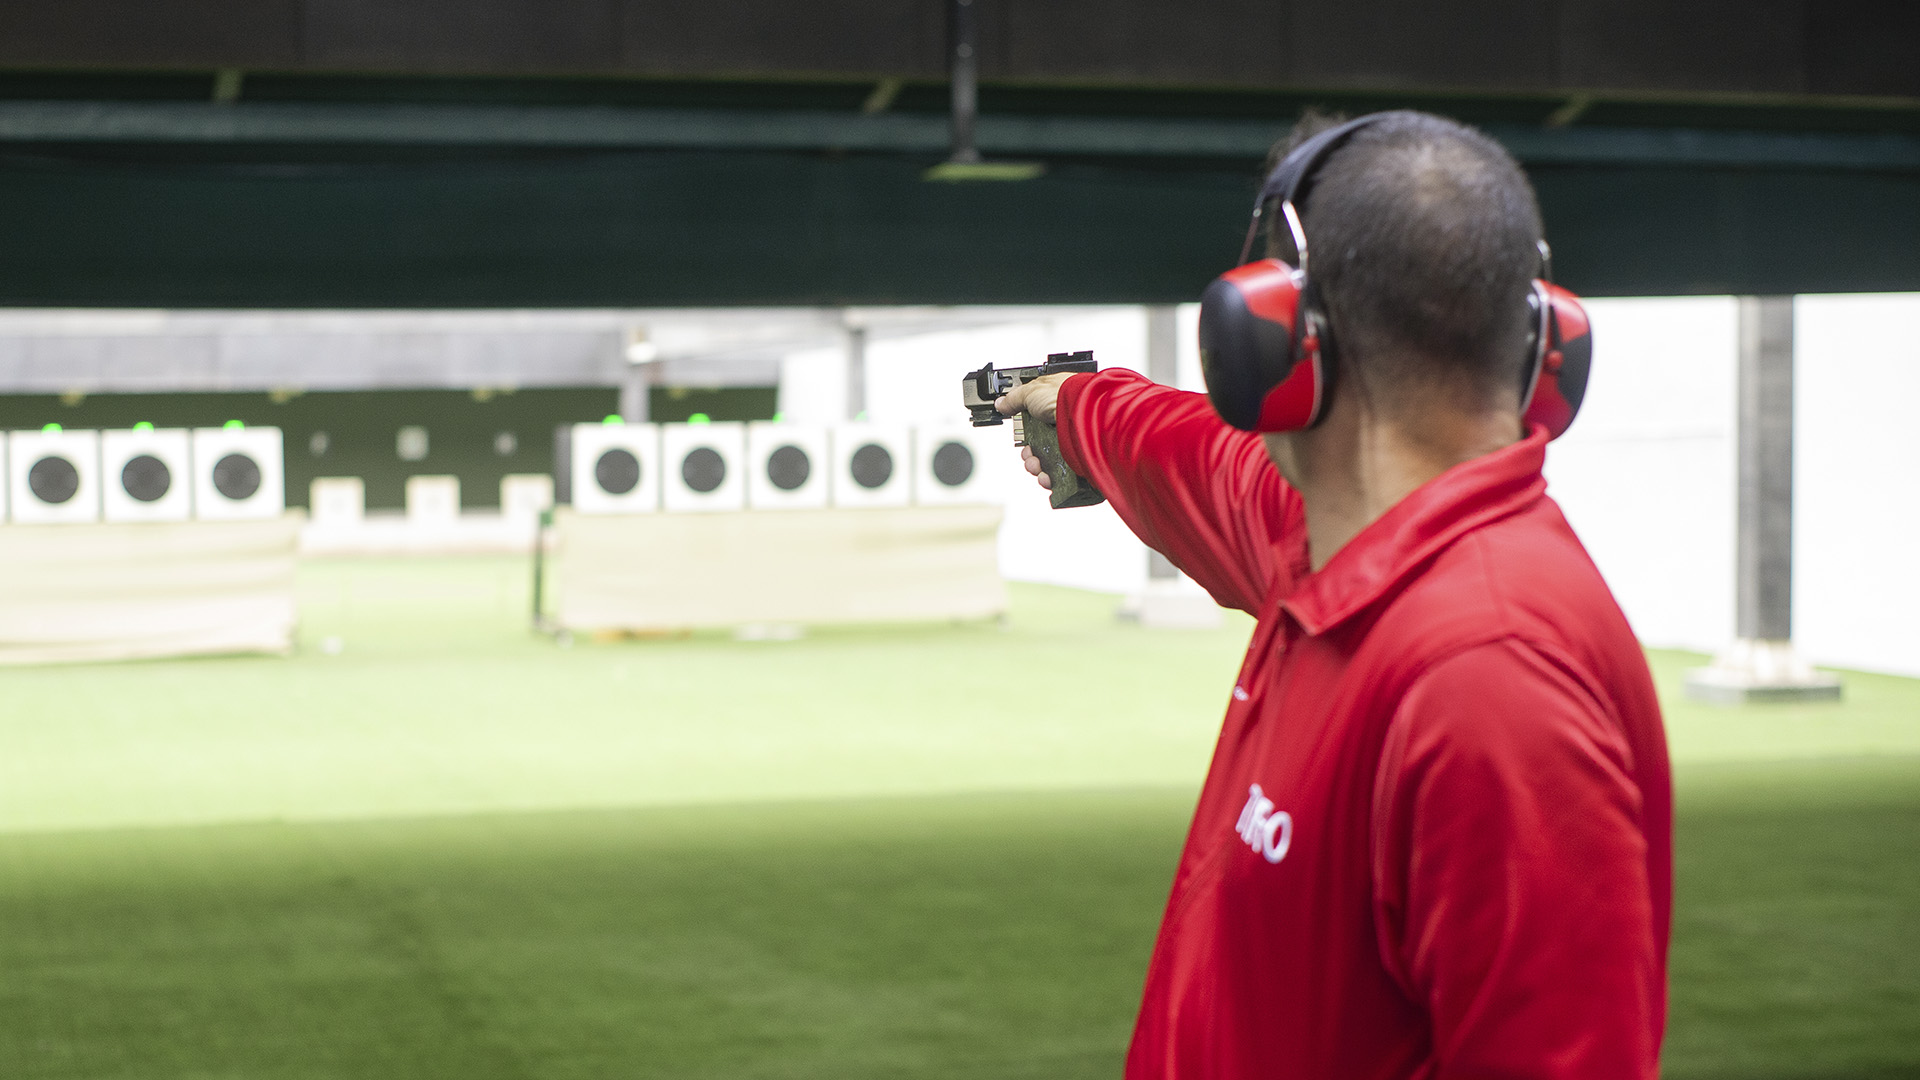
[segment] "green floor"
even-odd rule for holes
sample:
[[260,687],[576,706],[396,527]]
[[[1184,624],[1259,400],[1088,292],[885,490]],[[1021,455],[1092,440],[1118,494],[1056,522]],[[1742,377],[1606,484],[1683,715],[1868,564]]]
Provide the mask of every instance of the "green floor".
[[[30,1078],[1115,1076],[1152,932],[1246,624],[1211,634],[1154,633],[1111,622],[1111,599],[1063,590],[1017,588],[1012,624],[822,633],[794,643],[739,644],[720,636],[557,649],[518,628],[526,587],[517,563],[319,563],[303,570],[305,648],[292,660],[240,659],[0,673],[0,988],[0,1076]],[[1920,682],[1853,675],[1843,706],[1726,710],[1670,705],[1680,808],[1669,1077],[1790,1079],[1920,1076]],[[1669,690],[1690,658],[1660,653],[1655,669]],[[1052,681],[1023,673],[1028,663],[1073,675]]]

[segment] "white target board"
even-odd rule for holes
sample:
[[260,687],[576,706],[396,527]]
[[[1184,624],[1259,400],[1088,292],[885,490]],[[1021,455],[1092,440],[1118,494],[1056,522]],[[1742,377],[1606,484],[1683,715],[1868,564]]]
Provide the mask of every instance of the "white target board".
[[98,432],[90,430],[70,431],[52,428],[40,431],[16,431],[9,434],[7,459],[10,518],[17,523],[70,523],[98,521],[100,513],[100,469]]
[[668,511],[708,511],[744,509],[746,502],[746,425],[738,422],[711,422],[707,423],[662,425],[663,505]]
[[193,514],[199,520],[242,520],[276,518],[285,510],[282,432],[278,427],[232,427],[200,428],[192,430]]
[[365,518],[364,481],[358,477],[328,477],[311,480],[309,498],[310,518],[314,525],[325,527],[351,527],[360,524]]
[[825,426],[780,423],[757,422],[747,425],[747,503],[753,509],[783,509],[822,508],[827,506],[830,483],[830,441]]
[[189,430],[185,429],[156,429],[152,427],[101,431],[101,478],[103,519],[110,522],[185,521],[192,517],[192,477]]
[[654,512],[660,508],[662,461],[659,425],[641,423],[637,424],[577,424],[572,429],[571,464],[571,502],[577,511],[584,514],[616,514]]
[[978,429],[965,425],[918,426],[914,430],[914,502],[920,505],[990,504],[1001,502],[1001,488],[995,481],[996,471],[989,466],[989,455],[996,452],[1009,456],[1017,454],[1004,426]]
[[832,505],[839,507],[900,507],[910,505],[912,496],[911,430],[905,425],[859,423],[834,427],[831,434],[834,468],[831,493]]

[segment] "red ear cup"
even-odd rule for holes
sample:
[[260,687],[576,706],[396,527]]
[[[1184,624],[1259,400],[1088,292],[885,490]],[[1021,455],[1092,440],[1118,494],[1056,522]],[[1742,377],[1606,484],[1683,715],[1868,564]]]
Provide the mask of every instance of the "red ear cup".
[[1318,421],[1328,386],[1322,344],[1311,330],[1301,325],[1302,274],[1279,260],[1266,259],[1243,265],[1217,278],[1202,295],[1199,328],[1201,362],[1209,397],[1219,415],[1231,425],[1245,431],[1277,432],[1303,429]]
[[1551,438],[1558,438],[1570,427],[1583,401],[1591,366],[1592,340],[1590,320],[1577,296],[1551,282],[1535,281],[1533,307],[1543,318],[1523,407],[1525,423],[1545,426]]

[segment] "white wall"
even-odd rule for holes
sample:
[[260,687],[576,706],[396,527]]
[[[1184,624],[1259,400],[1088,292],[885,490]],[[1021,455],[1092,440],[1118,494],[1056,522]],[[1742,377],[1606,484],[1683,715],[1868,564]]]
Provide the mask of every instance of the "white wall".
[[1641,639],[1652,645],[1715,650],[1732,638],[1734,597],[1736,304],[1730,297],[1589,300],[1593,324],[1595,355],[1587,397],[1573,427],[1549,448],[1546,472],[1550,491],[1602,572]]
[[[867,350],[867,399],[869,416],[879,421],[954,423],[966,420],[959,402],[959,378],[988,362],[1000,367],[1041,362],[1048,353],[1092,349],[1102,367],[1145,368],[1145,317],[1138,307],[1120,307],[1090,312],[1080,309],[1061,317],[873,342]],[[1137,591],[1146,581],[1145,550],[1107,505],[1055,512],[1047,504],[1046,495],[1021,468],[1009,426],[988,433],[1004,439],[1006,451],[996,462],[1007,501],[1007,517],[1000,536],[1001,570],[1011,579],[1115,592]]]
[[[1735,376],[1737,341],[1734,300],[1719,298],[1589,301],[1596,328],[1596,359],[1590,395],[1577,424],[1548,454],[1549,487],[1609,581],[1637,632],[1647,643],[1716,651],[1734,634]],[[1804,655],[1818,664],[1920,675],[1920,428],[1913,415],[1920,393],[1920,295],[1808,296],[1796,300],[1794,639]]]
[[1796,418],[1794,635],[1802,651],[1816,662],[1920,676],[1920,417],[1920,294],[1865,296],[1808,296],[1796,302]]
[[[1637,633],[1649,644],[1715,651],[1734,633],[1734,583],[1736,304],[1731,297],[1590,300],[1597,352],[1588,396],[1575,427],[1548,450],[1548,488],[1606,577]],[[1920,426],[1911,416],[1920,393],[1920,295],[1807,297],[1797,303],[1795,635],[1804,652],[1818,663],[1920,675]],[[1145,319],[1140,308],[1116,308],[997,326],[876,342],[868,348],[867,401],[873,418],[913,422],[958,422],[957,379],[969,369],[1039,361],[1046,353],[1092,348],[1103,365],[1145,369]],[[1009,503],[1000,549],[1007,577],[1119,593],[1144,587],[1144,551],[1107,506],[1054,513],[1019,465],[1007,430],[1007,455],[998,465]],[[844,414],[844,356],[832,349],[797,354],[787,362],[780,407],[793,419],[834,422]],[[1196,340],[1197,304],[1180,307],[1179,385],[1201,390]]]

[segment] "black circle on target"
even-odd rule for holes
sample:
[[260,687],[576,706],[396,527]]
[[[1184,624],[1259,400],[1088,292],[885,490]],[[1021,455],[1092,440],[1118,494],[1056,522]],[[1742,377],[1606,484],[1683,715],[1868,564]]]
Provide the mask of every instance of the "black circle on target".
[[681,474],[686,486],[696,492],[704,494],[717,490],[725,480],[727,469],[725,460],[718,452],[709,447],[697,447],[687,453],[683,459]]
[[967,482],[975,469],[974,457],[967,445],[957,441],[948,441],[937,449],[932,460],[932,471],[937,481],[948,487],[957,487]]
[[262,478],[260,467],[251,456],[237,452],[225,455],[216,462],[212,471],[212,480],[215,490],[225,498],[236,501],[244,500],[251,497],[260,489]]
[[602,490],[612,495],[625,495],[636,488],[641,478],[641,465],[636,456],[627,449],[616,447],[603,452],[596,461],[594,468],[595,481]]
[[157,501],[165,496],[171,488],[171,472],[165,462],[151,455],[141,454],[129,459],[123,467],[121,474],[121,485],[126,494],[139,502],[148,503]]
[[886,484],[893,474],[893,457],[886,448],[878,444],[868,443],[855,451],[850,460],[850,473],[857,484],[868,489],[877,489]]
[[33,495],[42,502],[53,505],[64,504],[77,494],[80,478],[76,467],[67,458],[56,455],[49,455],[35,462],[28,471],[28,486]]
[[768,480],[777,488],[784,491],[792,491],[802,486],[810,478],[811,464],[808,454],[800,447],[793,445],[783,445],[774,450],[768,457],[766,467]]

